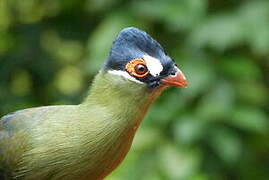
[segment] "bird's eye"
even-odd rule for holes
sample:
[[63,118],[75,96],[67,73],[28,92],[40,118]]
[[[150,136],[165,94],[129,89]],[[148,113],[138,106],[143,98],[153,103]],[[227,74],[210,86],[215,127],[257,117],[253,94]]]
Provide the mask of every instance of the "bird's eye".
[[127,63],[127,64],[125,68],[127,72],[133,76],[138,77],[145,77],[149,72],[145,62],[143,59],[134,59]]
[[143,64],[139,64],[135,66],[135,72],[140,75],[143,75],[148,72],[148,71],[147,67]]

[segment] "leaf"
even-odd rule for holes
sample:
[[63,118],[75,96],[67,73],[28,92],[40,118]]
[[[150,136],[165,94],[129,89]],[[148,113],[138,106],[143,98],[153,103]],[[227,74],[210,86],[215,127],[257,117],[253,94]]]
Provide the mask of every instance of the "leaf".
[[233,113],[231,115],[229,121],[229,123],[241,129],[251,133],[264,133],[268,132],[269,125],[268,121],[268,117],[263,110],[262,112],[262,110],[255,107],[241,106],[242,107],[237,107]]
[[231,56],[228,56],[222,59],[221,60],[221,66],[218,67],[223,71],[224,71],[225,75],[234,79],[237,83],[243,81],[245,84],[245,81],[249,82],[250,81],[256,81],[261,80],[262,74],[261,70],[255,62],[249,57],[242,55],[235,55]]
[[226,163],[230,165],[231,165],[238,161],[241,155],[242,149],[242,147],[240,139],[235,133],[228,129],[224,128],[219,128],[220,127],[217,128],[211,132],[210,140],[211,144],[211,146],[222,160]]
[[159,164],[162,170],[163,170],[167,177],[167,179],[186,179],[195,173],[196,173],[198,166],[200,162],[199,154],[195,151],[184,151],[179,148],[176,148],[174,145],[168,144],[166,145],[165,145],[159,149],[159,154],[160,160]]
[[219,81],[217,85],[203,97],[198,107],[196,112],[198,116],[202,119],[214,120],[219,119],[223,119],[229,116],[230,112],[233,110],[234,98],[234,91],[231,86],[227,82],[221,81]]
[[133,9],[134,13],[145,18],[157,20],[162,22],[166,24],[168,29],[172,31],[177,31],[181,29],[188,29],[193,26],[199,22],[199,20],[203,18],[205,14],[205,9],[206,3],[205,1],[195,0],[191,0],[171,1],[170,3],[166,1],[156,0],[151,0],[149,1],[134,1]]
[[83,86],[83,76],[81,70],[74,66],[65,66],[57,75],[57,77],[55,83],[60,92],[67,95],[71,95],[80,92]]
[[20,96],[24,96],[30,93],[32,87],[32,83],[30,73],[23,69],[17,69],[15,74],[13,75],[10,86],[10,91],[15,95]]
[[207,128],[205,122],[198,118],[193,115],[187,115],[180,118],[180,121],[176,121],[176,122],[173,127],[173,129],[176,140],[179,144],[188,145],[193,144],[203,137],[205,135],[206,129]]
[[268,1],[251,1],[247,3],[246,3],[239,9],[238,14],[239,17],[242,22],[242,24],[245,28],[245,34],[247,43],[249,44],[255,54],[260,55],[264,55],[268,52],[269,46],[269,30],[268,32],[269,24],[269,5]]
[[241,26],[240,22],[236,16],[228,14],[225,14],[221,15],[216,15],[209,18],[198,26],[192,31],[188,40],[190,45],[197,47],[209,47],[215,50],[222,51],[226,50],[228,48],[233,47],[240,44],[243,41],[244,37],[244,28]]

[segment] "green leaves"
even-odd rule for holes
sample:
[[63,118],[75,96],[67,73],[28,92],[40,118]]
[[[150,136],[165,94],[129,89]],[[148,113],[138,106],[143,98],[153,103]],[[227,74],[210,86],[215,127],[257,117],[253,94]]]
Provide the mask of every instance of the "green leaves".
[[224,128],[217,128],[212,131],[210,140],[211,142],[210,143],[211,147],[213,150],[222,161],[229,166],[230,165],[231,166],[240,160],[243,149],[241,142],[237,134],[228,129]]
[[[206,2],[204,1],[195,0],[167,1],[155,0],[152,0],[148,1],[137,1],[133,4],[132,8],[133,8],[135,14],[139,16],[157,20],[167,25],[167,29],[171,30],[172,31],[177,31],[181,29],[189,29],[199,22],[199,21],[205,14],[206,7]],[[191,13],[194,12],[196,13]]]
[[229,115],[234,107],[233,108],[234,102],[233,104],[234,96],[233,91],[229,85],[224,82],[221,82],[218,84],[203,97],[202,98],[200,102],[201,104],[198,105],[197,112],[198,116],[202,119],[211,120],[224,119],[229,117]]
[[191,177],[196,171],[199,164],[199,153],[196,152],[192,150],[193,151],[185,151],[176,147],[173,145],[168,144],[164,146],[159,148],[159,153],[160,161],[159,163],[161,168],[164,172],[167,178],[170,179],[183,179]]
[[243,4],[238,9],[230,11],[225,13],[215,14],[206,19],[196,27],[190,35],[189,41],[192,45],[200,47],[207,46],[215,50],[223,51],[230,48],[234,48],[241,45],[248,45],[252,49],[254,54],[260,55],[264,54],[268,51],[269,47],[269,32],[267,31],[269,27],[269,3],[265,1],[256,1]]
[[268,132],[269,124],[267,115],[260,109],[253,107],[249,106],[251,107],[238,107],[236,111],[235,111],[231,114],[231,118],[229,119],[229,123],[242,130],[244,130],[251,133],[258,133],[265,134]]

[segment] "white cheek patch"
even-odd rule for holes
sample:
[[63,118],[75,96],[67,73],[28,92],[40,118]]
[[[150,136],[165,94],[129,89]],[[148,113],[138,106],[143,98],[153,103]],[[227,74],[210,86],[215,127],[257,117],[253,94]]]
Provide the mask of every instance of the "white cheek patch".
[[162,72],[163,68],[162,64],[161,64],[160,60],[157,59],[153,57],[146,55],[144,55],[143,58],[145,61],[150,74],[153,76],[161,75],[159,74]]
[[144,83],[138,80],[133,77],[128,73],[124,71],[116,70],[109,70],[108,73],[119,76],[124,77],[124,78],[129,80],[140,84],[144,84]]

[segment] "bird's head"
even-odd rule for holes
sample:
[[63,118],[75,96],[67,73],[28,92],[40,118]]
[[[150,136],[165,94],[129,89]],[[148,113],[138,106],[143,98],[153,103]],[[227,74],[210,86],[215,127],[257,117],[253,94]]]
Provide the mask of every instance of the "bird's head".
[[107,73],[113,74],[119,76],[124,79],[139,84],[146,86],[150,89],[154,89],[162,87],[173,86],[185,87],[187,85],[187,81],[184,75],[177,66],[175,62],[167,55],[161,45],[151,37],[147,33],[136,28],[130,27],[131,28],[126,28],[121,31],[116,38],[113,43],[109,57],[104,66],[103,70]]

